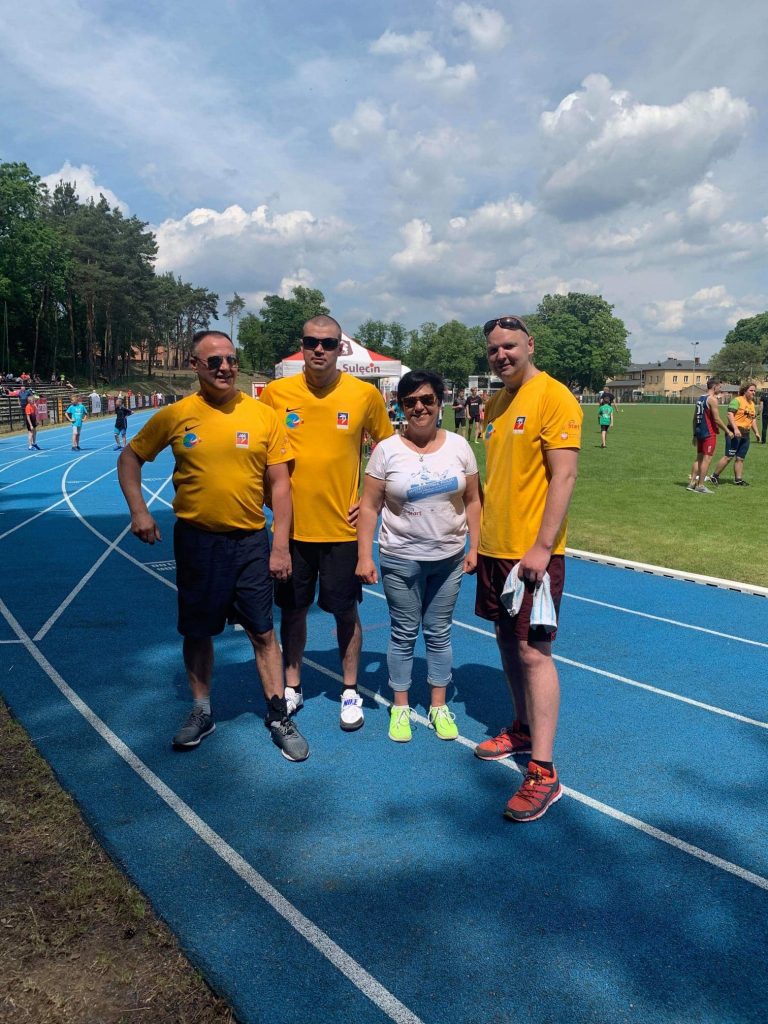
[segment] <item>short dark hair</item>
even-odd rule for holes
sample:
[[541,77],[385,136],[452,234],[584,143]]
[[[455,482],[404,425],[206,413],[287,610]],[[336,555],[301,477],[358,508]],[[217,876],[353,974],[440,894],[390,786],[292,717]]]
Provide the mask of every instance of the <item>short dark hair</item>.
[[706,386],[708,390],[712,389],[715,386],[722,383],[722,381],[719,377],[714,376],[707,378]]
[[310,324],[315,324],[322,327],[327,327],[334,326],[338,331],[340,336],[343,332],[341,326],[333,317],[325,314],[318,314],[305,321],[302,327],[302,331],[304,334],[306,327]]
[[436,396],[440,405],[443,401],[445,388],[442,376],[436,373],[425,370],[408,371],[398,382],[397,393],[398,402],[402,403],[403,399],[424,385],[430,385]]
[[233,342],[229,335],[222,331],[211,329],[202,329],[195,332],[192,338],[191,351],[194,352],[194,350],[197,346],[205,337],[210,336],[223,337],[231,343]]

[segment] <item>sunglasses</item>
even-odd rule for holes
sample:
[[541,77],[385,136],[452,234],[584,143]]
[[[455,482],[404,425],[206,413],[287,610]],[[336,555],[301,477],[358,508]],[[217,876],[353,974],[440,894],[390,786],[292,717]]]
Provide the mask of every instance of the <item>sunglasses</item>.
[[486,337],[497,327],[507,330],[518,330],[523,331],[527,336],[529,333],[527,327],[522,319],[512,316],[506,316],[490,320],[484,324],[483,332]]
[[302,338],[302,346],[306,349],[315,349],[320,344],[325,351],[333,351],[339,347],[341,339],[332,337],[317,338],[306,336]]
[[432,408],[437,402],[437,397],[433,394],[426,394],[428,395],[416,396],[409,396],[402,399],[401,403],[404,409],[410,410],[414,409],[419,402],[426,408]]
[[222,355],[212,355],[203,360],[198,357],[193,357],[196,363],[204,362],[208,370],[214,372],[218,371],[225,360],[230,368],[238,367],[238,360],[236,356],[232,355],[220,356]]

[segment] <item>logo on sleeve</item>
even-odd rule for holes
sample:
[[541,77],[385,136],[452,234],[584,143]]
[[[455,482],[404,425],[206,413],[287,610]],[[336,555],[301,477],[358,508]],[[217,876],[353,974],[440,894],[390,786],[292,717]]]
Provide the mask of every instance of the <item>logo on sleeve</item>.
[[349,421],[350,417],[348,412],[337,412],[337,429],[344,430],[349,430]]
[[491,437],[494,432],[495,428],[493,422],[489,422],[486,427],[484,437],[487,442]]
[[235,447],[240,448],[249,448],[249,432],[245,431],[236,431]]
[[518,416],[514,422],[513,431],[515,433],[522,433],[524,429],[526,417],[524,416]]

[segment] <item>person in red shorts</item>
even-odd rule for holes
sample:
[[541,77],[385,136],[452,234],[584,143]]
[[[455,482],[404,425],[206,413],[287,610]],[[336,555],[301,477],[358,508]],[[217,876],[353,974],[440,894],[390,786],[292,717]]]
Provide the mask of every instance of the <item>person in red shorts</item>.
[[707,394],[699,398],[696,403],[693,420],[693,443],[697,450],[697,455],[692,467],[687,490],[708,494],[714,493],[704,485],[708,469],[716,449],[717,437],[721,429],[730,434],[729,428],[722,421],[720,416],[717,397],[722,387],[722,381],[716,377],[710,377],[707,381]]
[[[552,759],[559,707],[559,680],[550,649],[556,633],[556,614],[547,625],[532,625],[532,611],[548,588],[551,594],[550,610],[558,611],[563,588],[567,512],[576,478],[583,414],[578,402],[567,388],[534,365],[534,340],[522,318],[507,315],[484,324],[490,368],[505,385],[487,404],[484,433],[487,471],[478,560],[476,615],[493,621],[503,669],[512,696],[515,720],[497,736],[476,746],[475,755],[482,760],[497,760],[519,754],[531,755],[522,785],[507,803],[503,816],[517,823],[539,819],[563,793]],[[514,569],[526,587],[517,615],[508,611],[502,595]]]

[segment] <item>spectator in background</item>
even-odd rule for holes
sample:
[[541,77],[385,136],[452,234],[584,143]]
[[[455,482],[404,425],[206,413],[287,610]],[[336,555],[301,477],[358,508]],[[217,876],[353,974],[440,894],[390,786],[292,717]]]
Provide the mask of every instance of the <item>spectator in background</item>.
[[744,461],[749,448],[751,431],[760,443],[760,435],[755,420],[756,414],[755,405],[756,385],[751,382],[740,387],[738,396],[729,403],[727,414],[730,431],[726,436],[725,454],[718,463],[710,478],[711,483],[718,487],[720,482],[719,477],[730,461],[735,458],[734,469],[734,485],[749,486],[743,478]]
[[766,444],[768,433],[768,390],[762,393],[762,427],[761,440],[762,444]]
[[608,430],[612,427],[614,422],[613,415],[612,397],[605,392],[598,410],[598,419],[601,437],[601,448],[606,448],[607,434]]
[[693,421],[693,443],[697,449],[697,457],[693,464],[687,489],[705,494],[712,493],[705,485],[706,475],[712,458],[716,449],[717,436],[721,429],[728,434],[728,427],[721,421],[717,397],[721,390],[722,382],[719,378],[711,377],[707,380],[707,394],[696,400]]
[[473,443],[479,442],[482,436],[482,426],[481,411],[483,407],[483,401],[476,387],[471,387],[470,393],[465,402],[468,424],[468,431],[467,438],[469,441],[469,434],[473,435],[471,439]]
[[455,432],[465,437],[466,414],[465,399],[465,391],[462,389],[454,392],[454,396],[452,402],[452,407],[454,415],[455,427]]
[[82,424],[88,415],[87,411],[78,394],[73,394],[72,402],[65,411],[65,416],[72,425],[72,450],[81,451],[79,443]]
[[116,418],[114,428],[114,435],[115,441],[114,450],[119,450],[126,446],[127,423],[127,418],[132,414],[131,410],[126,408],[118,397],[116,402],[115,409]]
[[25,408],[25,421],[28,433],[28,448],[30,451],[35,450],[41,450],[36,441],[37,420],[36,413],[37,396],[30,392]]

